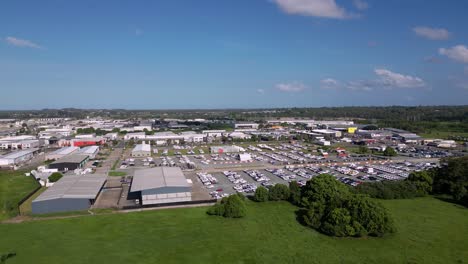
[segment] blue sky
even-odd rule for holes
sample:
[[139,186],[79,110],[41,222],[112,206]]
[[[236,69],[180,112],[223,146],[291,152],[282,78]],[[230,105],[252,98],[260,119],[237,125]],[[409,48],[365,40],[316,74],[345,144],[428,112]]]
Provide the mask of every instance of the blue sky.
[[354,105],[431,105],[468,104],[468,16],[468,1],[396,0],[388,1],[366,0],[211,0],[189,1],[185,0],[133,1],[38,1],[8,0],[0,2],[0,73],[1,109],[32,109],[74,107],[85,108],[120,108],[143,109],[200,108],[312,107]]

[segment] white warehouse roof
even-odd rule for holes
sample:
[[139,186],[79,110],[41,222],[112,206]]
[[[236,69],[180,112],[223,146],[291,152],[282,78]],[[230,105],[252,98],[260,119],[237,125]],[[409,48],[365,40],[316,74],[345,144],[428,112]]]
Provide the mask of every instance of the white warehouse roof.
[[94,199],[97,195],[106,180],[107,176],[103,175],[92,174],[90,175],[76,175],[64,176],[50,187],[33,201],[41,201],[57,199],[64,198],[75,198]]
[[135,172],[131,186],[131,192],[153,189],[165,187],[191,187],[184,175],[179,167],[158,167],[154,168],[137,170]]

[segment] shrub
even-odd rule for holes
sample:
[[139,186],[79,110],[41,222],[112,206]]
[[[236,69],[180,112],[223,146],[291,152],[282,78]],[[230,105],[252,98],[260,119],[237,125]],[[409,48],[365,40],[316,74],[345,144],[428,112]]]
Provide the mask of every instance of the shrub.
[[270,189],[269,194],[269,200],[274,201],[284,200],[288,200],[290,195],[289,189],[286,185],[282,184],[276,184]]
[[268,201],[269,191],[265,187],[261,186],[257,188],[254,195],[254,200],[258,202],[264,202]]
[[224,217],[233,218],[240,218],[245,216],[246,214],[246,209],[245,202],[237,195],[230,195],[224,205]]
[[52,183],[56,182],[61,178],[64,176],[62,174],[58,172],[55,172],[51,174],[48,178],[49,182],[53,182]]
[[292,204],[299,205],[301,201],[301,188],[299,184],[295,181],[293,181],[289,183],[289,189],[290,195],[289,200]]
[[398,155],[396,151],[394,151],[396,150],[390,147],[388,147],[383,151],[383,155],[386,156],[396,156]]
[[231,218],[240,218],[246,216],[246,208],[244,200],[237,194],[233,194],[228,197],[224,197],[221,202],[214,205],[207,210],[207,214],[212,215],[216,215]]

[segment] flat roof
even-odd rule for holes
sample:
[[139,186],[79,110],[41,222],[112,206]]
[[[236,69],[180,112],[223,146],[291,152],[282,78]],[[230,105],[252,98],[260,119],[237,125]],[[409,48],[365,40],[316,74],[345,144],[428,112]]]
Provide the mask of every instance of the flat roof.
[[79,150],[79,153],[82,154],[93,154],[99,150],[99,146],[86,146],[88,147],[84,147]]
[[157,167],[155,168],[136,170],[133,179],[131,186],[131,192],[160,188],[165,187],[191,187],[184,175],[182,171],[179,167]]
[[106,180],[107,176],[98,174],[91,174],[89,175],[74,175],[64,176],[50,187],[44,192],[36,198],[33,202],[50,200],[64,198],[73,198],[94,199],[97,195]]
[[11,152],[5,155],[0,157],[0,158],[5,159],[15,159],[23,156],[28,155],[34,152],[38,151],[38,148],[30,148],[32,149],[23,150],[19,151]]
[[88,155],[73,154],[69,155],[68,155],[50,164],[67,163],[80,163],[87,159],[88,157]]
[[48,154],[51,155],[67,155],[79,149],[79,147],[76,147],[71,146],[67,147],[64,147],[54,151]]
[[147,144],[137,144],[132,151],[132,152],[143,151],[150,152],[151,150],[151,145]]

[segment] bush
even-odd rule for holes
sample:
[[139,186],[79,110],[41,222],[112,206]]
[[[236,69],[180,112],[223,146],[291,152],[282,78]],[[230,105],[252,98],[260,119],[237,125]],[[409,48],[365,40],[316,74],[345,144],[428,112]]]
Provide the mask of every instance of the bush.
[[[246,207],[243,198],[237,194],[233,194],[228,197],[224,197],[221,202],[214,205],[207,210],[207,214],[212,215],[216,215],[225,217],[230,218],[240,218],[246,216]],[[243,195],[241,196],[245,199]]]
[[373,182],[369,182],[363,183],[358,186],[354,189],[356,193],[368,195],[373,198],[384,199],[405,199],[419,197],[426,195],[419,191],[417,185],[413,182],[404,180],[406,181],[391,181]]
[[301,201],[301,188],[299,184],[295,181],[291,181],[289,184],[289,189],[290,195],[289,200],[292,204],[299,205]]
[[258,202],[264,202],[268,201],[269,191],[265,187],[261,186],[257,188],[255,192],[254,197],[253,199]]
[[286,185],[282,184],[276,184],[270,189],[269,194],[269,200],[274,201],[284,200],[288,200],[290,195],[289,189]]
[[56,182],[64,176],[62,174],[58,172],[55,172],[51,174],[48,178],[49,182],[53,182],[52,183]]
[[386,156],[396,156],[399,154],[395,151],[396,150],[390,147],[388,147],[383,151],[383,155]]
[[367,235],[376,236],[382,236],[387,233],[394,232],[393,223],[387,211],[379,204],[366,196],[362,195],[353,194],[347,186],[340,182],[330,175],[322,174],[307,182],[306,186],[302,190],[302,203],[306,208],[307,211],[303,217],[304,222],[309,226],[327,235],[342,237],[351,236],[363,236]]
[[233,218],[240,218],[246,216],[246,209],[245,202],[238,196],[240,195],[230,195],[224,205],[224,217]]

